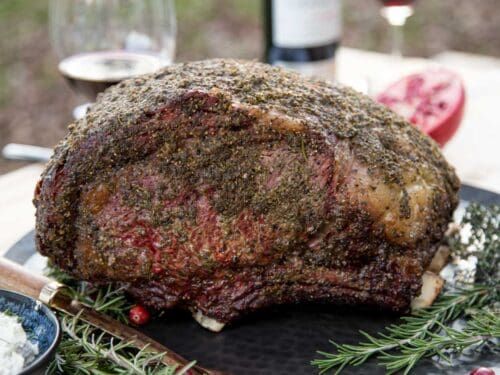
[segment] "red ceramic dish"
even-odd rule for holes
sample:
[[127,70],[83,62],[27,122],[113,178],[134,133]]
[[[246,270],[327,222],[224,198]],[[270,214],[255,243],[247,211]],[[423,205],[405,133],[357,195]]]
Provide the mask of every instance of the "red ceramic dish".
[[442,146],[448,142],[457,130],[463,117],[465,102],[465,90],[461,78],[453,72],[443,69],[432,69],[404,77],[390,86],[376,97],[377,101],[387,106],[411,122],[422,131],[430,136]]

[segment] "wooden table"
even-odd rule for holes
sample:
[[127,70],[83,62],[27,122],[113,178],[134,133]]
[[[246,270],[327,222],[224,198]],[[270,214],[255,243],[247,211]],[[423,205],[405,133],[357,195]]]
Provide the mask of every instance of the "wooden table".
[[[338,57],[338,75],[340,81],[363,89],[369,84],[371,91],[375,92],[403,74],[430,66],[439,64],[459,72],[464,80],[467,92],[467,105],[463,123],[457,134],[444,149],[444,153],[451,164],[455,166],[462,181],[474,186],[500,193],[500,59],[453,52],[445,52],[431,59],[407,58],[400,60],[384,54],[345,48],[341,48]],[[4,175],[0,179],[0,256],[22,236],[34,227],[34,209],[31,202],[35,184],[44,166],[35,164]]]

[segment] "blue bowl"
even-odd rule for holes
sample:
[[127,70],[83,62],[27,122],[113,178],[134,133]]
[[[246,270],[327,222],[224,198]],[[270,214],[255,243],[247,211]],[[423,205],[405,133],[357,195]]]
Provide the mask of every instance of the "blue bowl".
[[36,300],[30,297],[17,293],[8,290],[0,289],[0,311],[7,311],[19,317],[21,323],[24,329],[27,333],[28,339],[34,344],[38,345],[39,352],[35,359],[26,365],[20,374],[32,374],[47,367],[49,363],[53,358],[61,335],[61,330],[59,322],[56,316],[47,306]]

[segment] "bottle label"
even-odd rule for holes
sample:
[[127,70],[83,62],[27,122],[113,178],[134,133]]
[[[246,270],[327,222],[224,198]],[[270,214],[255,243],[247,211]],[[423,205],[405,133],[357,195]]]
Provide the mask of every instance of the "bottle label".
[[272,0],[272,6],[273,44],[278,47],[287,48],[302,48],[317,47],[327,45],[339,40],[341,35],[341,0]]

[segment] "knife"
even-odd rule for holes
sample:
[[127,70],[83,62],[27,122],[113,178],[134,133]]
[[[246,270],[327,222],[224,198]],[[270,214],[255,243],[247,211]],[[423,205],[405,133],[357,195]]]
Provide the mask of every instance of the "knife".
[[[75,300],[71,300],[64,292],[64,285],[43,276],[29,273],[23,267],[4,258],[0,257],[0,288],[11,290],[39,300],[52,308],[66,313],[73,316],[78,316],[78,318],[111,335],[131,343],[133,345],[140,350],[146,347],[150,350],[161,353],[165,353],[161,360],[166,365],[170,366],[175,365],[181,368],[190,362],[146,335],[133,328],[119,322],[106,315],[99,313]],[[190,373],[194,375],[222,375],[219,372],[208,370],[199,366],[195,366],[190,369]]]
[[9,143],[3,147],[2,151],[2,155],[5,159],[10,160],[28,161],[35,162],[40,162],[44,163],[48,161],[53,153],[53,149],[42,147],[30,145],[13,143]]

